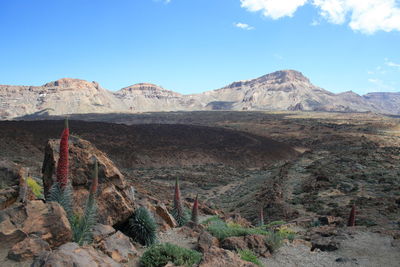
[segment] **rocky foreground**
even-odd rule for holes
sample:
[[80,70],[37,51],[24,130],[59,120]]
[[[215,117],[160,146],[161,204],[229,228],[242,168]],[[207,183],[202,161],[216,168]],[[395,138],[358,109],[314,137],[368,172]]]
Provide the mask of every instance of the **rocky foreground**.
[[[124,225],[131,214],[140,207],[146,207],[156,219],[158,240],[163,244],[169,243],[201,253],[200,266],[256,266],[243,256],[243,251],[250,251],[264,266],[396,266],[400,262],[399,195],[399,157],[398,120],[375,115],[353,114],[351,118],[344,114],[272,114],[240,113],[209,114],[205,113],[164,118],[148,117],[154,124],[157,120],[186,122],[193,121],[207,126],[118,125],[105,123],[71,122],[72,134],[69,141],[70,173],[74,193],[75,211],[79,213],[88,195],[94,158],[99,164],[98,223],[93,230],[93,243],[81,246],[72,241],[72,228],[62,208],[54,202],[47,202],[35,195],[25,181],[30,175],[43,186],[45,192],[51,186],[59,153],[57,136],[61,129],[62,122],[1,122],[0,174],[3,180],[0,198],[0,231],[2,266],[79,266],[136,266],[147,249],[125,231]],[[200,193],[200,225],[189,224],[179,227],[173,215],[173,185],[176,176],[180,177],[184,208],[191,209],[196,193]],[[352,204],[356,207],[355,226],[347,227],[349,214]],[[264,213],[264,227],[258,227],[261,205]],[[217,144],[214,139],[221,143],[217,150],[211,149]],[[243,153],[249,160],[243,164]],[[186,160],[192,149],[191,161]]]

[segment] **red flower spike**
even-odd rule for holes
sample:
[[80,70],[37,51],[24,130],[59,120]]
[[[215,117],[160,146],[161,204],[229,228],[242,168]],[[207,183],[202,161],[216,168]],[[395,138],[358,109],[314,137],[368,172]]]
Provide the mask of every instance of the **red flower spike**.
[[197,193],[196,198],[193,205],[192,212],[192,217],[191,219],[197,226],[198,222],[198,195]]
[[355,205],[353,204],[350,214],[348,221],[347,227],[348,226],[350,227],[355,226]]
[[65,119],[65,127],[62,133],[61,139],[60,141],[59,158],[57,166],[56,177],[57,177],[57,181],[62,189],[67,185],[68,181],[68,172],[69,166],[68,157],[69,153],[68,148],[69,130],[68,123],[68,119]]

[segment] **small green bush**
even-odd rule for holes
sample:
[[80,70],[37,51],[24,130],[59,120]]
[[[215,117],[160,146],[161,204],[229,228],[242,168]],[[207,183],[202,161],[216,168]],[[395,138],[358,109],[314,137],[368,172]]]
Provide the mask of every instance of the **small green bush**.
[[207,231],[220,240],[222,240],[229,237],[236,236],[243,236],[257,234],[266,235],[268,232],[262,229],[258,228],[246,228],[239,225],[233,224],[228,224],[223,221],[219,219],[220,220],[213,220],[209,225],[207,228]]
[[284,237],[278,232],[270,232],[266,235],[265,240],[271,252],[275,252],[276,251],[282,246]]
[[216,215],[213,216],[208,218],[201,222],[202,225],[207,225],[212,222],[215,221],[221,221],[221,219]]
[[145,207],[141,207],[137,209],[130,219],[128,221],[127,231],[128,235],[132,237],[136,241],[144,245],[149,246],[155,243],[157,239],[156,233],[157,229],[157,225],[154,218],[150,213]]
[[42,186],[35,181],[32,177],[28,177],[26,181],[27,185],[31,190],[35,196],[35,197],[39,199],[43,198],[43,190]]
[[244,249],[246,250],[239,250],[237,251],[241,258],[241,259],[246,261],[251,262],[259,266],[263,266],[262,264],[258,258],[254,253],[254,252],[248,249]]
[[172,262],[175,266],[191,266],[200,262],[202,258],[202,254],[196,251],[180,247],[169,243],[159,244],[151,246],[150,248],[146,250],[140,259],[140,264],[145,267],[160,267],[165,266],[168,262]]

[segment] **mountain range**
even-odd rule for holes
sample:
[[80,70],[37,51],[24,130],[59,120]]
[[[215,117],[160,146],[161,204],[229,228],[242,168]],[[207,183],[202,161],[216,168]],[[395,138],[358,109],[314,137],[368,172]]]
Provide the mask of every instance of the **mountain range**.
[[370,93],[361,96],[351,91],[335,94],[312,84],[302,73],[294,70],[280,70],[254,79],[234,82],[222,88],[198,94],[186,95],[167,90],[157,85],[146,83],[141,83],[126,87],[116,92],[109,91],[101,87],[98,83],[77,79],[65,78],[38,86],[26,86],[0,85],[0,119],[10,119],[31,114],[62,115],[66,114],[132,112],[169,111],[220,110],[289,110],[351,112],[371,112],[400,115],[400,93],[392,93],[384,92]]

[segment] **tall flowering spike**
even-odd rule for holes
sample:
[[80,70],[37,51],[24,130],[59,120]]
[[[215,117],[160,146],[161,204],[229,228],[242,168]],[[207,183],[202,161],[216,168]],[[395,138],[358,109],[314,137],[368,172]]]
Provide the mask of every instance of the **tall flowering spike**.
[[350,214],[348,221],[347,227],[348,226],[350,227],[355,226],[355,205],[353,204]]
[[259,223],[261,227],[262,226],[264,225],[264,216],[263,207],[261,207],[260,210],[260,216],[259,221],[260,219]]
[[65,126],[61,136],[59,158],[57,166],[56,177],[57,175],[57,181],[61,188],[64,189],[68,182],[68,171],[69,167],[68,158],[68,147],[69,131],[68,120],[66,117],[65,122]]
[[181,200],[181,195],[180,191],[178,178],[176,179],[175,188],[174,200],[173,215],[174,217],[178,223],[179,226],[182,226],[186,224],[188,219],[186,216],[186,214],[184,211]]
[[179,185],[179,181],[177,177],[176,180],[175,186],[174,203],[174,207],[180,209],[182,209],[181,200],[181,195]]
[[198,225],[199,221],[198,214],[198,195],[197,193],[196,198],[193,205],[192,212],[191,220],[196,224],[194,225]]
[[98,185],[98,163],[97,159],[95,159],[94,166],[94,171],[93,175],[92,182],[90,189],[90,193],[91,195],[95,195],[97,191]]

